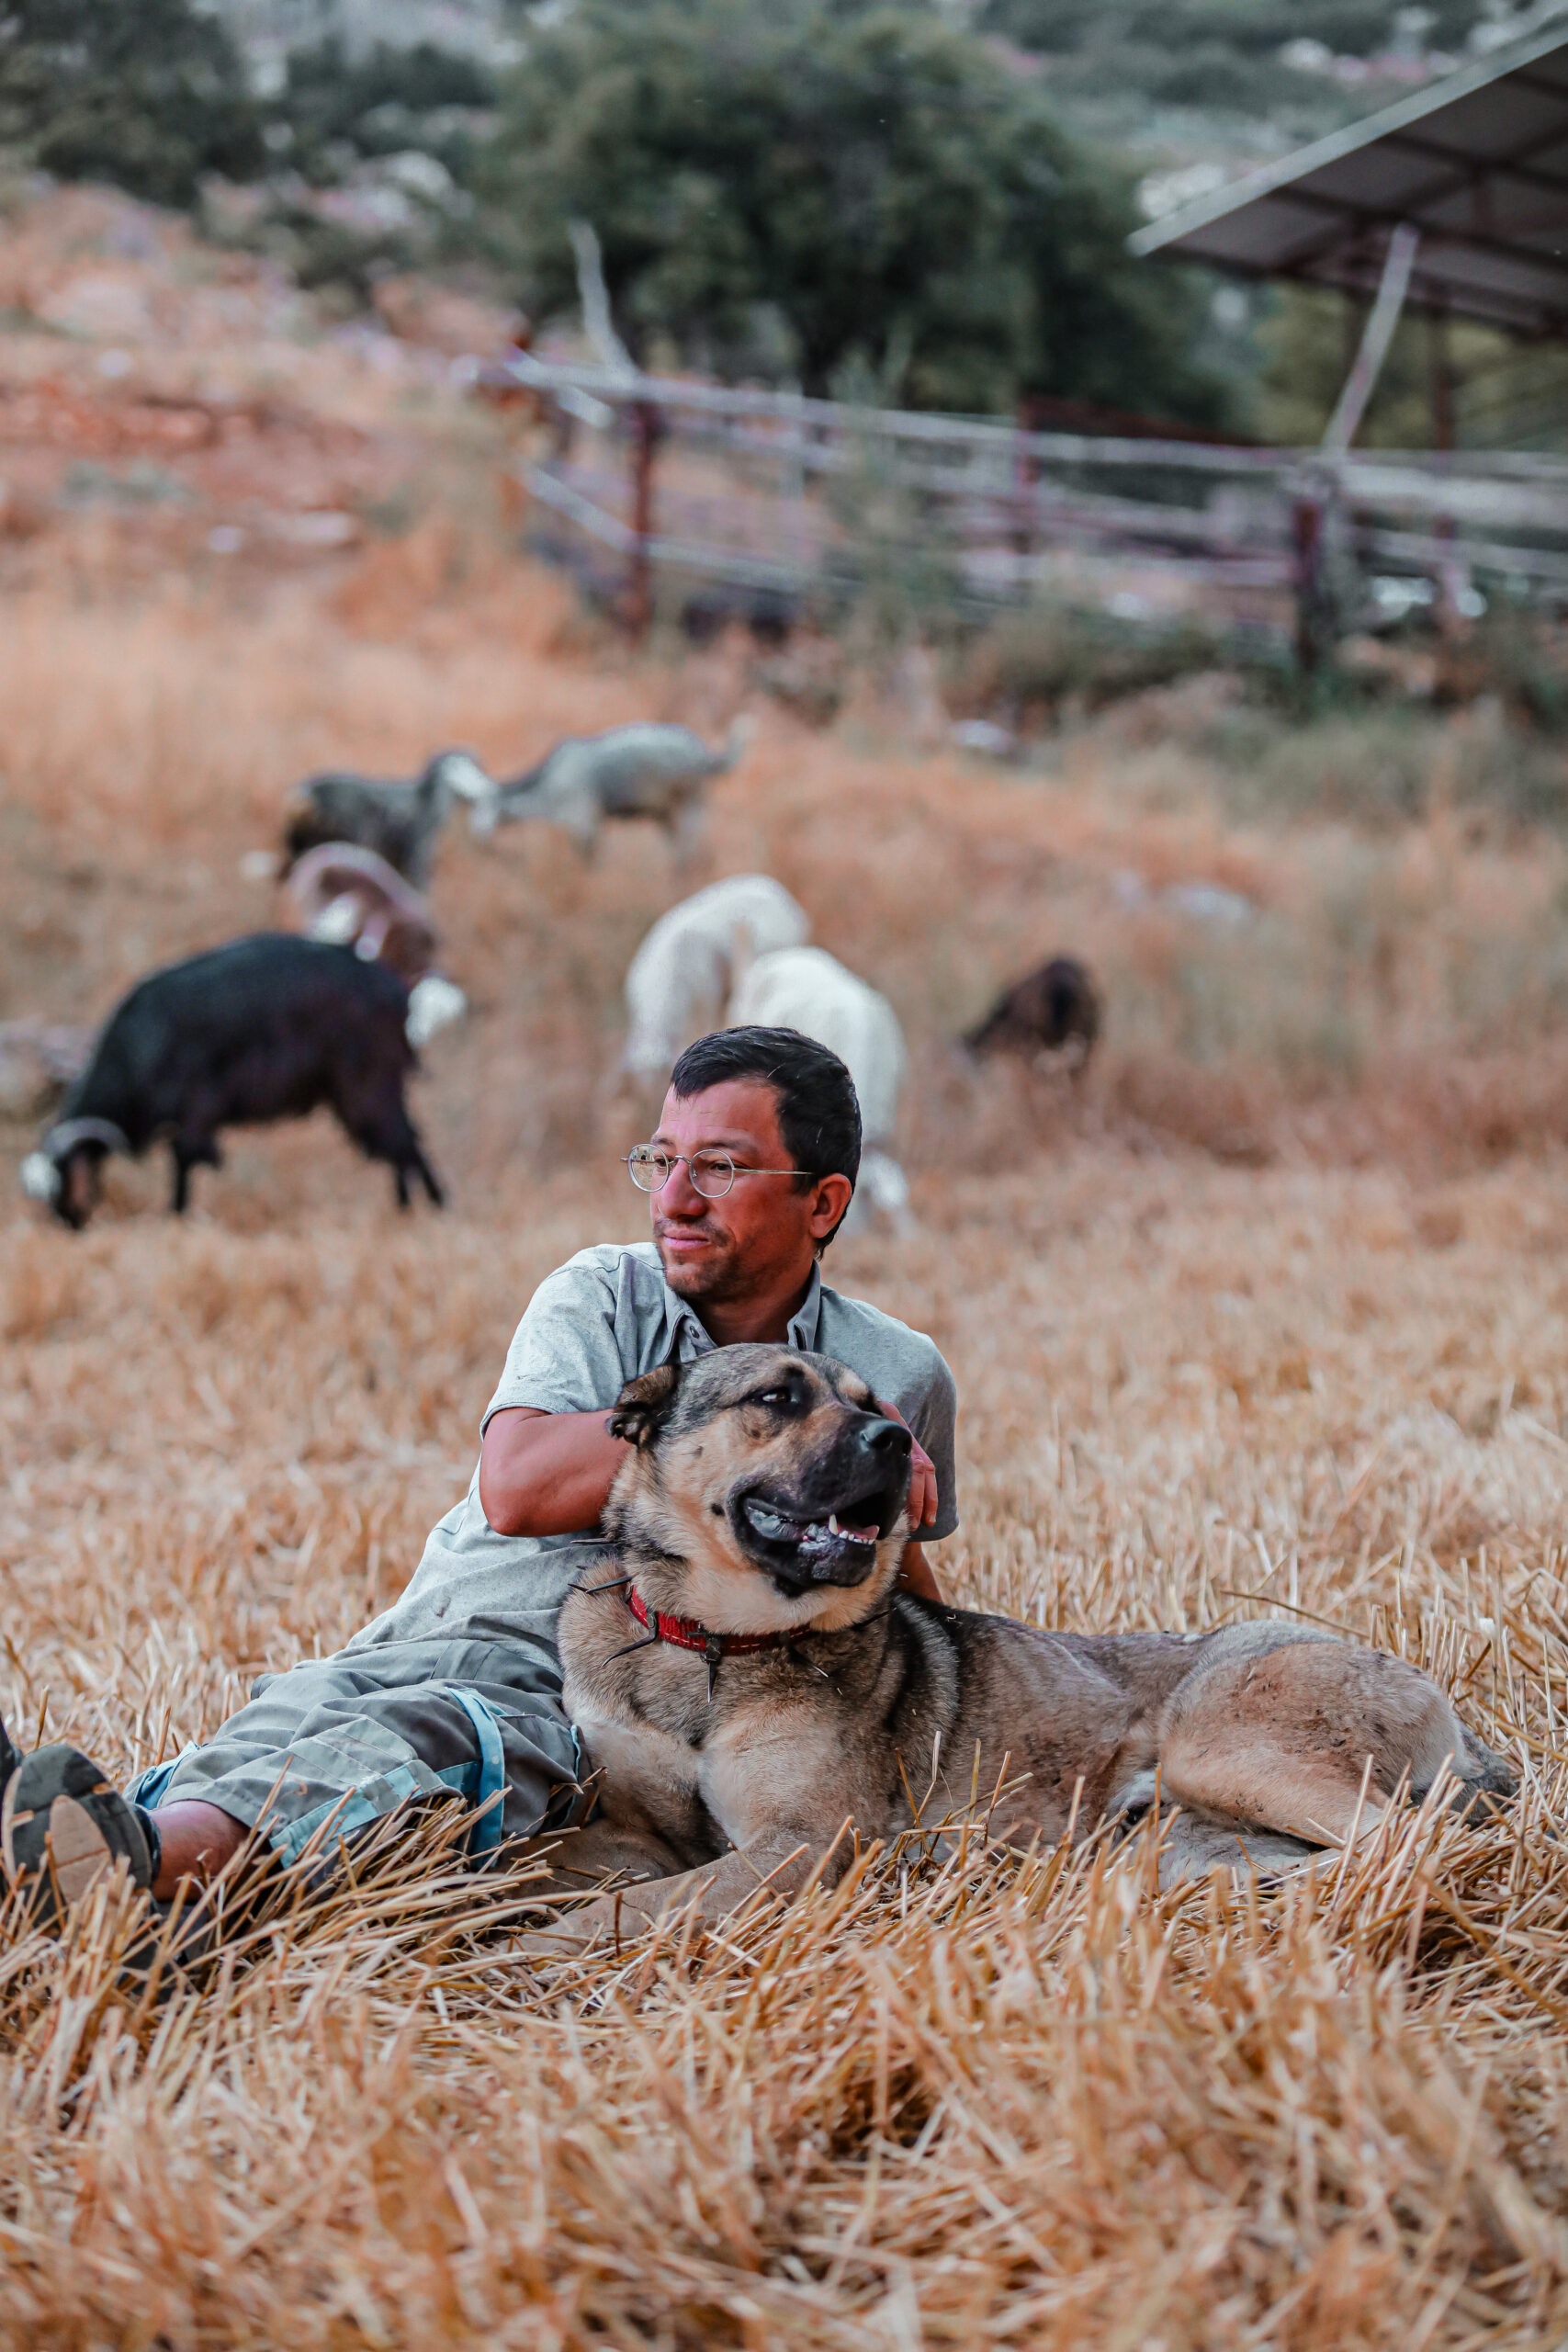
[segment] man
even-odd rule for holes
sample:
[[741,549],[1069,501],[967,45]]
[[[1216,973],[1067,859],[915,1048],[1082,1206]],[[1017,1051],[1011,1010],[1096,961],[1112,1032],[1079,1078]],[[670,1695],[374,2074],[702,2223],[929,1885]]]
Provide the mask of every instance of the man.
[[561,1707],[555,1623],[569,1584],[604,1559],[598,1523],[626,1448],[604,1423],[624,1382],[668,1360],[745,1341],[779,1341],[840,1359],[914,1434],[904,1579],[913,1590],[939,1597],[921,1546],[953,1532],[954,1388],[948,1368],[929,1338],[822,1284],[818,1264],[850,1205],[861,1156],[860,1112],[848,1069],[830,1051],[794,1031],[741,1027],[700,1039],[676,1063],[657,1136],[628,1157],[632,1179],[651,1196],[653,1243],[589,1248],[545,1280],[526,1308],[482,1425],[480,1458],[467,1497],[436,1527],[403,1596],[334,1657],[258,1679],[251,1701],[208,1743],[143,1774],[121,1795],[79,1750],[53,1746],[21,1758],[0,1729],[0,1855],[8,1884],[28,1883],[37,1917],[51,1919],[118,1860],[158,1901],[214,1874],[254,1839],[286,1864],[416,1799],[459,1796],[479,1808],[470,1851],[585,1819],[592,1795],[579,1783],[575,1736]]

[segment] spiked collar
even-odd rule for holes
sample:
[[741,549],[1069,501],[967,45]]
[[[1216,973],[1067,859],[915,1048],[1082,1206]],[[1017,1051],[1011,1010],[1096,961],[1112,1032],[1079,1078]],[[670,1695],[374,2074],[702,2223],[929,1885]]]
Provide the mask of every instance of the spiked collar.
[[807,1627],[751,1634],[714,1632],[699,1622],[650,1610],[634,1586],[627,1587],[626,1604],[635,1619],[647,1630],[650,1641],[661,1642],[703,1654],[713,1668],[723,1657],[784,1648]]

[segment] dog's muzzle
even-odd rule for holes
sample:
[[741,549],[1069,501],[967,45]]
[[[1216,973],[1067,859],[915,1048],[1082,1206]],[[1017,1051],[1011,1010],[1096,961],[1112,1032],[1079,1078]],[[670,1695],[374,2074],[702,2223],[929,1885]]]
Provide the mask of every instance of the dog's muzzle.
[[820,1585],[852,1586],[863,1582],[875,1569],[878,1545],[897,1525],[906,1506],[910,1436],[901,1424],[870,1415],[849,1446],[837,1448],[816,1485],[826,1491],[787,1497],[753,1489],[736,1498],[731,1508],[742,1544],[781,1588],[795,1596]]

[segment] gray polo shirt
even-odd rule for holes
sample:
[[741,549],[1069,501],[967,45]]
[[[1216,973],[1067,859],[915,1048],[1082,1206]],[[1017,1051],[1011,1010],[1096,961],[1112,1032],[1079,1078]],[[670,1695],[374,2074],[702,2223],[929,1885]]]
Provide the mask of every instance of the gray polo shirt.
[[[652,1243],[587,1248],[540,1283],[523,1316],[483,1420],[505,1407],[570,1413],[613,1407],[625,1382],[667,1361],[677,1343],[682,1363],[711,1350],[715,1344],[694,1312],[668,1287]],[[478,1465],[467,1495],[432,1531],[417,1570],[398,1601],[350,1641],[349,1649],[460,1634],[554,1638],[554,1622],[570,1582],[604,1555],[597,1530],[544,1537],[504,1536],[491,1527],[479,1503]],[[825,1287],[815,1271],[807,1297],[789,1327],[789,1344],[842,1361],[901,1413],[936,1465],[939,1517],[921,1540],[939,1541],[957,1526],[954,1484],[955,1386],[949,1368],[931,1340],[874,1306]]]

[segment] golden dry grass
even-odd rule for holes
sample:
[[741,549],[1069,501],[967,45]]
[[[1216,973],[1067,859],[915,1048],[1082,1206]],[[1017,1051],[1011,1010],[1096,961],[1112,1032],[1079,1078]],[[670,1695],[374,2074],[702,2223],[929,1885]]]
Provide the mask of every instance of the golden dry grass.
[[[957,1855],[868,1856],[840,1888],[709,1940],[546,1981],[508,1948],[526,1880],[461,1876],[438,1823],[254,1928],[244,1962],[154,2006],[118,1988],[111,1962],[135,1923],[103,1902],[56,1948],[0,1930],[0,2339],[37,2346],[1444,2346],[1550,2343],[1568,2330],[1568,1855],[1552,1832],[1563,1811],[1562,1502],[1568,1487],[1568,1227],[1552,956],[1561,853],[1540,839],[1470,841],[1450,816],[1376,839],[1343,825],[1236,826],[1194,752],[1091,737],[1048,778],[1013,781],[897,748],[894,714],[824,740],[767,714],[756,753],[716,798],[711,870],[765,865],[801,892],[824,939],[895,995],[914,1035],[919,1087],[908,1125],[919,1234],[836,1250],[838,1279],[933,1331],[963,1395],[963,1527],[943,1565],[953,1596],[1066,1626],[1206,1625],[1231,1612],[1299,1609],[1430,1661],[1522,1767],[1526,1794],[1506,1823],[1482,1830],[1412,1815],[1376,1849],[1288,1891],[1152,1892],[1145,1854],[1007,1860],[974,1832]],[[435,895],[476,1018],[432,1051],[416,1104],[456,1207],[406,1218],[324,1126],[240,1138],[183,1226],[162,1217],[163,1170],[125,1169],[85,1238],[0,1209],[6,1713],[125,1770],[212,1726],[258,1669],[333,1646],[396,1589],[469,1469],[477,1419],[530,1286],[573,1248],[637,1226],[598,1145],[625,953],[677,888],[660,845],[628,829],[588,872],[545,838],[445,845]],[[396,562],[251,605],[21,599],[0,639],[1,1012],[95,1016],[148,963],[269,919],[267,894],[238,875],[299,774],[328,755],[406,770],[444,739],[516,764],[556,732],[649,709],[720,724],[739,689],[727,657],[669,672],[565,652],[559,589],[526,571],[407,614]],[[1085,949],[1108,978],[1112,1023],[1102,1071],[1079,1106],[952,1066],[943,1042],[1029,954]],[[1266,911],[1223,936],[1115,892],[1122,869],[1244,888]],[[1334,1012],[1355,1051],[1299,1046],[1303,1022]]]

